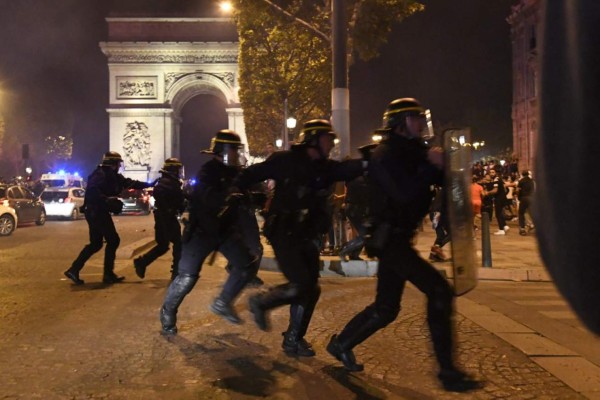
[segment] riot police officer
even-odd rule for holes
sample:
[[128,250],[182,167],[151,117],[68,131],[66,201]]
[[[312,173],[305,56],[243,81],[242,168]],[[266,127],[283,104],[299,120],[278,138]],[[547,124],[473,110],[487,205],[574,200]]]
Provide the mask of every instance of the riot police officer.
[[478,383],[456,367],[453,355],[454,346],[452,334],[453,293],[449,284],[433,266],[420,257],[411,244],[416,230],[429,209],[432,197],[431,185],[442,183],[443,153],[437,148],[427,148],[420,136],[425,126],[424,107],[414,98],[401,98],[391,102],[384,115],[384,122],[390,133],[374,151],[369,162],[369,176],[374,192],[381,194],[372,206],[374,230],[367,240],[367,249],[379,258],[377,293],[375,301],[351,319],[339,335],[333,335],[327,347],[328,352],[342,362],[348,371],[361,371],[363,366],[357,363],[352,349],[376,332],[395,320],[400,310],[400,303],[406,281],[411,282],[427,296],[427,319],[437,360],[440,366],[438,377],[446,389],[462,391],[477,387]]
[[88,179],[83,208],[89,228],[90,243],[86,245],[64,275],[77,285],[84,284],[83,280],[79,278],[79,274],[85,263],[91,256],[102,248],[103,240],[106,240],[103,281],[105,283],[116,283],[121,281],[125,278],[114,273],[114,261],[120,240],[111,217],[110,213],[119,214],[124,206],[117,196],[125,189],[131,188],[136,189],[143,189],[151,186],[151,184],[126,178],[118,172],[123,162],[121,155],[113,150],[104,154],[101,164],[91,174]]
[[204,261],[214,250],[222,253],[232,265],[232,269],[222,289],[221,293],[210,306],[211,311],[233,323],[239,324],[241,320],[232,307],[232,303],[247,283],[256,273],[258,266],[243,240],[235,224],[238,212],[232,201],[226,208],[226,200],[229,194],[231,182],[240,171],[240,151],[243,147],[240,136],[232,130],[221,130],[212,138],[210,149],[201,151],[214,157],[202,166],[196,178],[196,183],[190,201],[189,224],[184,228],[182,251],[178,274],[169,286],[160,314],[160,318],[163,334],[177,334],[176,324],[178,308],[188,293],[192,290],[198,279]]
[[240,173],[234,184],[242,191],[248,189],[252,184],[269,179],[275,180],[274,195],[267,214],[263,231],[273,247],[280,268],[289,282],[272,288],[268,292],[252,296],[249,300],[249,308],[259,329],[269,330],[268,312],[275,307],[290,304],[290,319],[288,328],[284,335],[282,347],[286,353],[301,356],[314,356],[315,352],[304,338],[320,294],[319,277],[319,258],[318,237],[328,231],[331,223],[327,202],[332,184],[336,181],[350,180],[363,173],[362,160],[334,161],[328,159],[336,136],[330,123],[325,120],[311,120],[304,124],[298,141],[290,150],[274,153],[263,163],[251,165]]
[[136,275],[142,279],[144,278],[147,266],[159,257],[166,253],[169,249],[169,243],[173,244],[173,261],[171,271],[171,281],[178,275],[178,265],[181,254],[181,229],[177,216],[185,210],[185,200],[182,189],[182,178],[183,164],[176,158],[170,158],[165,161],[161,171],[161,176],[154,188],[155,208],[154,212],[155,226],[155,237],[156,245],[146,253],[134,260],[134,266]]

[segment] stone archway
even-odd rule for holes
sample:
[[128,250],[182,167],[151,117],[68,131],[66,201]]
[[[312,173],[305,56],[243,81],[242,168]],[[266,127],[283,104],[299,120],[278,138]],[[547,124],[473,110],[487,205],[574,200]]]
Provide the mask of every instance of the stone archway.
[[180,130],[182,109],[189,100],[200,94],[211,94],[225,101],[229,128],[239,133],[247,147],[243,114],[237,94],[238,67],[237,62],[238,46],[235,26],[230,19],[222,18],[108,18],[109,32],[109,41],[99,44],[108,59],[109,75],[109,105],[110,149],[122,152],[125,162],[125,175],[138,180],[149,180],[157,177],[164,160],[169,157],[178,157],[180,152]]

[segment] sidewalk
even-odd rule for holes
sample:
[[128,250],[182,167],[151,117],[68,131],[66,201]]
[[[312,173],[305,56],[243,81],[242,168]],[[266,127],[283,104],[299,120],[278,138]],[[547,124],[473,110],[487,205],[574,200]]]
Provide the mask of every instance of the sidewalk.
[[[510,228],[505,236],[496,236],[491,234],[492,268],[479,267],[478,274],[480,280],[535,281],[552,281],[545,268],[540,257],[534,230],[527,236],[520,236],[517,221],[508,223]],[[377,260],[369,260],[364,254],[360,256],[366,261],[358,261],[342,262],[337,256],[322,256],[322,275],[335,275],[348,277],[365,276],[375,276],[377,272]],[[423,258],[428,259],[430,250],[435,240],[435,234],[430,225],[423,225],[423,231],[417,235],[415,246]],[[263,240],[265,249],[261,269],[275,271],[279,270],[271,247]],[[437,262],[432,265],[445,272],[446,276],[452,277],[452,262]],[[480,266],[482,262],[481,249],[481,231],[476,231],[477,239],[474,244],[477,252],[476,261]],[[447,244],[443,249],[447,256],[451,257],[451,244]],[[489,226],[492,232],[496,231],[495,221]]]

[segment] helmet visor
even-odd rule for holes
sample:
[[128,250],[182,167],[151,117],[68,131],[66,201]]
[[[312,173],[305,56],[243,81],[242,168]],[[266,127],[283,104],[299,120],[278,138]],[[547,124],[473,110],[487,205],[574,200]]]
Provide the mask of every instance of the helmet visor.
[[435,134],[433,127],[432,116],[430,109],[426,109],[424,114],[426,119],[426,126],[421,137],[425,140],[430,140],[434,138]]
[[244,156],[244,149],[238,145],[231,145],[227,144],[224,146],[223,157],[223,164],[230,166],[241,166],[245,165],[246,160]]

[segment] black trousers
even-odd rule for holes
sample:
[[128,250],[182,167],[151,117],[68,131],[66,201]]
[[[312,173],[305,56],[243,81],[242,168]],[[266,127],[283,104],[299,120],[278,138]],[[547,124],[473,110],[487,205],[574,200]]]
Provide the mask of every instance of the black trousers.
[[272,288],[266,293],[260,296],[261,307],[265,310],[288,304],[290,305],[290,320],[287,333],[296,340],[303,338],[308,328],[321,291],[318,283],[320,266],[319,249],[317,241],[306,237],[299,237],[283,234],[269,238],[281,270],[289,282]]
[[141,263],[146,266],[150,264],[169,250],[169,244],[173,243],[173,257],[172,272],[177,274],[179,261],[181,258],[182,245],[181,240],[181,228],[178,220],[176,214],[172,214],[160,212],[160,210],[154,211],[155,227],[155,240],[157,244],[151,249],[139,258]]
[[519,204],[518,215],[519,225],[520,229],[525,229],[525,214],[530,207],[531,203],[531,198],[529,197],[523,197],[519,199]]
[[453,299],[452,289],[446,280],[433,266],[420,257],[411,244],[411,237],[393,236],[382,252],[379,261],[377,288],[375,301],[354,317],[339,335],[339,341],[345,350],[351,349],[396,319],[401,309],[400,305],[406,282],[410,282],[427,296],[427,320],[437,360],[442,368],[453,368],[453,331],[452,327]]
[[504,201],[495,199],[494,202],[494,207],[499,228],[499,230],[504,230],[502,229],[506,226],[506,222],[504,216],[503,210],[506,204],[506,202]]
[[114,263],[116,256],[116,251],[120,243],[120,238],[115,228],[111,215],[107,212],[86,211],[85,215],[89,230],[89,238],[90,242],[83,249],[73,263],[70,269],[74,272],[79,272],[84,266],[88,259],[102,248],[103,244],[103,240],[106,240],[104,263],[104,274],[111,274],[114,270]]

